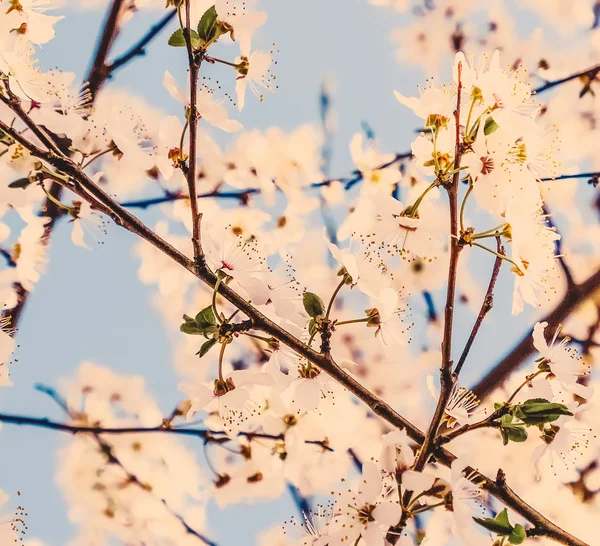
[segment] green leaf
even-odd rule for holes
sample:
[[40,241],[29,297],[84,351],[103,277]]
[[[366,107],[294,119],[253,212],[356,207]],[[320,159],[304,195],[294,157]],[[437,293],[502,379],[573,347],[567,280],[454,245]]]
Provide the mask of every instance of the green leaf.
[[506,508],[499,512],[494,519],[496,522],[501,524],[512,528],[509,521],[508,512]]
[[213,41],[217,36],[217,23],[218,15],[214,5],[206,11],[202,16],[198,24],[198,33],[197,33],[203,44]]
[[175,47],[185,47],[186,45],[185,37],[181,28],[175,31],[170,37],[168,41],[168,45]]
[[325,315],[325,307],[323,302],[319,296],[311,292],[305,292],[303,296],[303,304],[306,311],[310,317],[314,318],[321,317]]
[[503,536],[509,536],[513,531],[513,527],[509,522],[507,510],[505,508],[503,511],[497,514],[495,518],[473,518],[475,522],[491,532]]
[[17,188],[26,189],[31,183],[31,181],[27,178],[23,178],[16,180],[9,184],[8,187],[11,188]]
[[496,131],[499,127],[499,126],[494,120],[492,117],[488,117],[485,122],[484,127],[484,133],[486,136],[491,134]]
[[198,351],[199,358],[201,358],[217,343],[216,339],[212,338],[204,343],[201,347],[199,353]]
[[180,325],[180,331],[188,335],[203,335],[203,330],[199,329],[195,323],[193,322],[185,322]]
[[518,443],[526,441],[528,436],[526,429],[524,427],[516,425],[512,425],[504,429],[507,435],[509,441]]
[[212,306],[208,306],[200,311],[196,316],[194,320],[199,329],[205,329],[211,326],[216,326],[216,318],[213,311]]
[[512,532],[509,536],[509,543],[515,545],[522,544],[527,537],[525,528],[521,524],[516,524]]
[[513,423],[513,415],[507,414],[502,417],[499,421],[500,425],[500,432],[503,440],[503,444],[507,445],[509,441],[518,442],[524,442],[527,438],[527,432],[523,423]]
[[558,403],[552,403],[544,399],[539,398],[537,399],[531,399],[521,404],[514,407],[511,411],[514,417],[524,422],[527,426],[540,425],[552,422],[563,416],[571,416],[573,415],[565,405]]

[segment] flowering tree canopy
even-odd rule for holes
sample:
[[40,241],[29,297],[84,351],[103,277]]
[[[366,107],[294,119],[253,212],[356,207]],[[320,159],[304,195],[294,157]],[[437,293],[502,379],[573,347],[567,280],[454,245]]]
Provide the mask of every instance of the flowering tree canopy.
[[[0,0],[0,232],[2,316],[0,322],[0,447],[14,426],[29,436],[46,428],[64,436],[56,452],[26,455],[53,459],[58,495],[66,500],[72,546],[223,546],[223,526],[240,526],[237,543],[265,546],[427,546],[598,545],[600,455],[597,361],[600,356],[600,198],[595,195],[600,173],[598,103],[600,3],[530,0],[517,7],[502,2],[375,0],[361,2],[372,18],[396,16],[401,25],[390,36],[401,66],[386,71],[423,68],[425,84],[414,90],[388,88],[395,109],[413,117],[413,142],[382,144],[367,122],[343,144],[352,163],[341,177],[330,174],[336,128],[331,84],[320,89],[320,122],[260,129],[242,124],[247,109],[269,109],[269,97],[279,89],[278,64],[287,58],[271,37],[267,5],[235,0],[73,0],[78,9],[108,10],[83,83],[56,60],[52,69],[36,60],[74,8],[51,0]],[[157,372],[148,365],[143,377],[81,355],[73,372],[27,394],[27,414],[12,408],[3,398],[19,383],[19,342],[42,343],[40,331],[22,338],[21,323],[52,260],[78,260],[77,246],[95,253],[99,243],[119,241],[130,233],[138,276],[173,352],[161,367],[173,370],[168,404],[150,391]],[[36,493],[34,483],[13,491],[0,481],[0,544],[52,545],[51,522],[30,526],[26,499]],[[119,86],[118,77],[153,44],[174,61],[159,64],[161,101],[145,96],[151,81],[138,81],[136,89]],[[266,514],[253,537],[227,511],[232,505],[262,505]],[[157,19],[119,56],[114,43],[140,17]],[[124,293],[114,311],[136,329],[140,312]],[[65,296],[73,324],[85,324],[92,309]],[[292,499],[286,521],[272,521],[267,501]],[[69,252],[50,257],[50,244],[69,231]],[[328,32],[330,40],[342,39],[315,16],[312,32]],[[534,17],[538,28],[523,39],[520,24]],[[525,330],[515,346],[507,333],[514,323]],[[97,290],[89,280],[73,274],[67,282]],[[492,347],[507,355],[494,363]],[[347,50],[370,46],[357,40]]]

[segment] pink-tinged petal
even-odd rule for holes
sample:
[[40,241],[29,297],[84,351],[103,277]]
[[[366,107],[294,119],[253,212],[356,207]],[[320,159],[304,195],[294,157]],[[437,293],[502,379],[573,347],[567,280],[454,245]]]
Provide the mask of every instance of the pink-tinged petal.
[[304,411],[312,411],[316,410],[320,403],[321,395],[320,385],[317,379],[301,379],[296,382],[293,398],[294,406]]
[[402,475],[402,485],[404,489],[419,493],[430,489],[435,481],[436,477],[433,475],[425,473],[407,470]]
[[245,104],[245,96],[247,84],[247,79],[244,77],[239,77],[236,81],[235,90],[236,88],[237,104],[238,110],[241,111]]
[[73,226],[72,231],[71,238],[74,245],[91,250],[87,245],[84,240],[84,231],[80,219],[75,219],[73,222]]
[[169,71],[167,70],[164,75],[163,80],[163,84],[167,91],[168,91],[172,98],[183,104],[187,104],[188,100],[186,95],[179,87],[175,79]]
[[15,349],[16,345],[14,338],[4,331],[0,329],[0,364],[7,362]]
[[547,351],[548,347],[544,334],[544,332],[549,323],[546,322],[538,322],[534,327],[532,336],[535,349],[543,355]]
[[384,532],[375,524],[371,523],[365,530],[361,532],[362,541],[364,542],[365,546],[384,546]]
[[362,474],[358,488],[358,494],[360,498],[360,501],[365,503],[374,501],[377,498],[381,491],[382,481],[380,472],[378,467],[373,461],[368,461],[363,464]]
[[402,511],[400,505],[396,502],[385,501],[376,506],[376,507],[373,511],[373,516],[379,525],[380,524],[384,525],[387,527],[395,525],[399,522]]

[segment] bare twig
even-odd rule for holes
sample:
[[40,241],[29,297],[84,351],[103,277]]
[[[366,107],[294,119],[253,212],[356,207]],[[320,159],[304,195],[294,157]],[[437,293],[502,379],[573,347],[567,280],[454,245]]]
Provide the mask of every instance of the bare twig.
[[600,71],[600,65],[596,65],[592,67],[579,72],[577,72],[563,78],[551,81],[549,81],[535,89],[534,93],[538,94],[563,84],[576,79],[584,77],[589,77],[591,81],[597,76]]
[[163,18],[150,28],[148,32],[135,44],[127,51],[122,55],[117,58],[109,65],[107,67],[108,78],[112,77],[115,71],[116,71],[127,64],[136,57],[145,55],[147,46],[174,18],[176,14],[176,10],[170,10]]
[[[466,344],[454,371],[455,376],[459,376],[460,373],[484,319],[487,314],[491,309],[493,305],[493,292],[500,270],[503,259],[498,255],[495,260],[489,284],[480,310]],[[498,254],[504,255],[504,250],[500,237],[496,237]]]

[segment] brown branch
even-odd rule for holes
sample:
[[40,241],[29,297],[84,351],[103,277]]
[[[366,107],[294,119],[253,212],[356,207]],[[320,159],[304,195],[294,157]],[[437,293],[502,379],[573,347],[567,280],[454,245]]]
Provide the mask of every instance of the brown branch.
[[[530,329],[516,346],[471,389],[480,399],[488,396],[505,381],[509,378],[510,374],[520,367],[535,351],[532,340],[533,329]],[[554,330],[562,322],[583,302],[589,298],[600,289],[600,268],[581,284],[577,284],[568,289],[562,299],[553,311],[539,321],[548,323],[550,330]]]
[[197,103],[198,77],[202,56],[195,52],[192,45],[190,24],[190,6],[191,0],[185,0],[185,26],[183,30],[188,58],[189,70],[190,102],[188,114],[189,138],[189,156],[186,175],[192,220],[192,242],[194,261],[199,265],[204,258],[201,242],[200,226],[202,217],[199,213],[196,186],[197,135],[198,118]]
[[112,4],[107,16],[102,32],[87,79],[91,95],[93,100],[111,72],[107,62],[108,56],[111,48],[119,32],[121,18],[123,14],[124,4],[124,0],[113,0]]
[[579,72],[577,72],[563,78],[547,82],[533,90],[534,93],[538,94],[578,78],[587,77],[591,78],[589,80],[594,80],[600,71],[600,65],[596,65],[592,67]]
[[145,35],[127,51],[116,59],[109,65],[107,66],[108,78],[112,77],[113,73],[127,64],[136,57],[145,55],[147,46],[172,20],[175,16],[177,12],[176,10],[171,10],[157,23],[151,27]]
[[441,348],[442,354],[442,361],[440,371],[440,395],[424,441],[413,466],[414,470],[420,472],[427,463],[456,380],[456,376],[452,372],[452,363],[451,356],[454,310],[458,261],[461,248],[458,231],[458,189],[460,178],[460,167],[462,152],[462,145],[460,131],[460,119],[462,86],[461,77],[461,63],[458,63],[458,80],[457,105],[454,114],[456,122],[454,172],[450,185],[446,188],[449,200],[450,220],[450,253],[447,286],[446,302],[444,312],[444,330]]
[[[469,353],[473,343],[486,316],[493,306],[493,293],[495,286],[501,267],[503,259],[498,255],[495,260],[489,284],[480,310],[468,339],[453,374],[458,377]],[[505,254],[500,237],[496,237],[497,247],[498,254],[503,255]]]
[[[52,153],[40,149],[1,121],[0,128],[12,136],[34,155],[71,178],[76,187],[76,193],[88,201],[99,203],[105,213],[109,215],[116,223],[150,243],[158,250],[186,269],[213,289],[217,281],[216,275],[205,266],[197,267],[196,263],[184,255],[146,226],[137,218],[117,203],[90,179],[71,159],[59,157]],[[424,433],[385,402],[367,389],[338,365],[330,355],[317,353],[307,345],[272,321],[228,286],[221,283],[218,290],[220,294],[252,320],[255,329],[262,330],[316,365],[367,405],[372,412],[385,420],[396,428],[405,429],[410,438],[422,446],[425,440]],[[494,481],[476,472],[474,478],[481,486],[534,525],[537,534],[547,536],[563,544],[574,546],[588,546],[561,529],[519,498],[506,484],[503,480]],[[451,453],[442,448],[436,448],[433,453],[437,460],[445,465],[450,465],[455,458]]]

